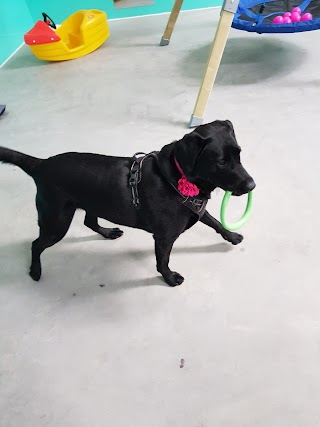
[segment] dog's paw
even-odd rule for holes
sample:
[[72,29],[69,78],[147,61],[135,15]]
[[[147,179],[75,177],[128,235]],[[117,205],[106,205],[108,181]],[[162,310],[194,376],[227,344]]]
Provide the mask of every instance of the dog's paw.
[[223,236],[224,239],[234,245],[236,245],[240,244],[243,240],[243,236],[237,233],[231,232]]
[[115,239],[119,238],[123,235],[123,231],[118,228],[115,228],[110,230],[110,234],[109,239]]
[[123,231],[118,228],[111,228],[109,229],[105,228],[101,228],[100,230],[100,234],[107,239],[109,239],[113,240],[119,238],[123,235]]
[[39,265],[34,265],[36,266],[31,266],[29,274],[31,278],[35,281],[39,281],[41,277],[41,266]]
[[172,287],[178,286],[182,284],[184,280],[184,277],[179,274],[180,273],[175,272],[171,272],[171,274],[165,277],[164,278],[167,284]]

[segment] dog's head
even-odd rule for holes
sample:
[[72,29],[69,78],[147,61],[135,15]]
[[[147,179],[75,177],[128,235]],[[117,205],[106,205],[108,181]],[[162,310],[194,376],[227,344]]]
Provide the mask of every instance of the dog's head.
[[181,140],[176,142],[174,150],[174,154],[183,171],[190,182],[195,184],[204,191],[213,191],[217,186],[226,191],[230,191],[235,195],[239,196],[252,191],[255,187],[255,182],[242,165],[240,159],[240,154],[241,150],[237,142],[232,122],[228,121],[217,121],[197,127],[194,131],[184,136]]

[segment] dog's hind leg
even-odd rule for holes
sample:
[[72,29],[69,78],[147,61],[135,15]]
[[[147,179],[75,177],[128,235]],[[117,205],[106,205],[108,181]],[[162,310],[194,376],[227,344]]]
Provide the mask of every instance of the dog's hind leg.
[[40,231],[39,238],[32,243],[32,260],[30,270],[30,275],[33,280],[39,281],[41,274],[41,255],[45,249],[52,246],[60,241],[66,235],[71,223],[76,209],[74,205],[70,202],[59,199],[53,199],[45,200],[37,195],[37,205]]
[[116,239],[122,236],[123,232],[123,231],[118,228],[104,228],[100,226],[99,226],[97,217],[86,212],[85,220],[84,223],[87,227],[101,235],[105,238],[108,239],[112,239],[110,240]]

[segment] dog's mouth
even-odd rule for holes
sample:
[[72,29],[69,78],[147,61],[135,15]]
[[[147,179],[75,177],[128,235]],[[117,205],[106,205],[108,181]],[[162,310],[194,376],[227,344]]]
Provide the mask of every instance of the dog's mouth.
[[251,190],[247,191],[232,191],[232,196],[240,197],[241,196],[249,193]]
[[256,186],[255,182],[252,180],[249,181],[244,185],[237,189],[232,191],[232,195],[234,196],[238,196],[238,197],[249,193],[254,190],[254,189]]

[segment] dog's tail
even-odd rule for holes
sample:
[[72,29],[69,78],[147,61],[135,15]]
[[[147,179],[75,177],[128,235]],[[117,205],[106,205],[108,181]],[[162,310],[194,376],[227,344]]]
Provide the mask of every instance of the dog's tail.
[[42,162],[42,160],[31,156],[26,155],[22,153],[0,146],[0,162],[11,164],[15,165],[19,167],[30,176],[33,176],[33,172],[36,167]]

